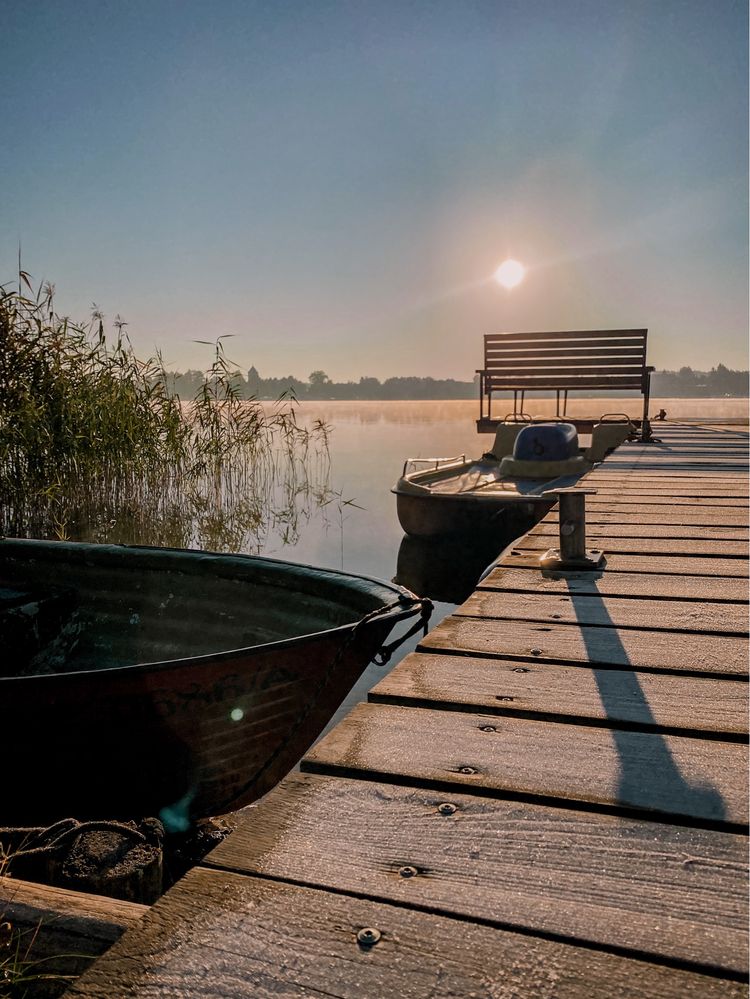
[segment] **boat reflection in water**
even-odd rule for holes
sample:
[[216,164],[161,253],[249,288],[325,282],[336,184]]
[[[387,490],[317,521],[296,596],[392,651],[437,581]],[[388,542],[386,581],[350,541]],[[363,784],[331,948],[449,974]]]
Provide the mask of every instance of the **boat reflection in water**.
[[480,577],[514,538],[507,531],[497,530],[476,539],[451,537],[437,538],[424,538],[405,535],[400,544],[395,582],[422,596],[441,602],[459,604],[465,601],[474,590]]

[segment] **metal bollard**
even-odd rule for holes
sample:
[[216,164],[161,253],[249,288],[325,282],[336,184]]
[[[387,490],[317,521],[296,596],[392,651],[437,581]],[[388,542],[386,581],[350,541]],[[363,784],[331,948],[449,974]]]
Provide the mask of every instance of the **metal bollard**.
[[604,557],[600,549],[586,549],[585,516],[585,496],[596,494],[596,489],[580,489],[570,487],[544,492],[543,497],[549,499],[556,499],[559,503],[559,523],[560,541],[559,548],[551,548],[540,557],[541,568],[558,570],[575,569],[587,569],[592,570],[600,567]]

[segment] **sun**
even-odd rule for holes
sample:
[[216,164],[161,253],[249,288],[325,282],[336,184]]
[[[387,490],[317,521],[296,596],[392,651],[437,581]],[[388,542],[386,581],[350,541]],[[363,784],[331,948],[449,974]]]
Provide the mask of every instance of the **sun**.
[[513,259],[507,259],[498,267],[494,274],[494,280],[499,284],[509,290],[517,286],[523,279],[527,269],[519,262]]

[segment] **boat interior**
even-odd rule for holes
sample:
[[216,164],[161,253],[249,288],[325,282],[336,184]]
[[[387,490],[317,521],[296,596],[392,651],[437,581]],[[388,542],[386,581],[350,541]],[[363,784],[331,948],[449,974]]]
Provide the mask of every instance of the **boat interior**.
[[[570,424],[561,423],[517,421],[503,423],[498,426],[492,448],[479,459],[467,460],[465,455],[453,458],[407,459],[397,491],[449,495],[501,496],[510,500],[517,495],[519,499],[539,496],[548,489],[568,487],[613,449],[623,442],[634,429],[631,422],[625,418],[616,422],[604,419],[594,427],[589,445],[580,448],[578,438]],[[528,455],[518,453],[517,442],[522,429],[533,427],[572,428],[567,433],[568,450],[564,455],[550,460],[530,460]]]
[[334,574],[266,559],[127,548],[123,546],[92,546],[0,540],[0,620],[6,640],[0,676],[33,675],[108,668],[197,657],[291,639],[354,623],[383,603],[383,593],[374,594],[365,580],[352,577],[356,585],[345,585]]

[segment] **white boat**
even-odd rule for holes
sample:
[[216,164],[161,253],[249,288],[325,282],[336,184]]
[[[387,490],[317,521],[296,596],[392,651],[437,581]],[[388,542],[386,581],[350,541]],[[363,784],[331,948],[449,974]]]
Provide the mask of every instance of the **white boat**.
[[410,458],[405,461],[402,474],[392,490],[397,498],[397,512],[402,529],[410,536],[427,537],[485,532],[500,527],[515,537],[528,530],[549,511],[555,501],[544,493],[571,486],[611,450],[626,439],[634,428],[626,418],[615,422],[603,419],[594,428],[590,447],[581,449],[575,425],[563,422],[505,422],[498,426],[493,447],[478,459],[467,459],[465,455],[451,458]]

